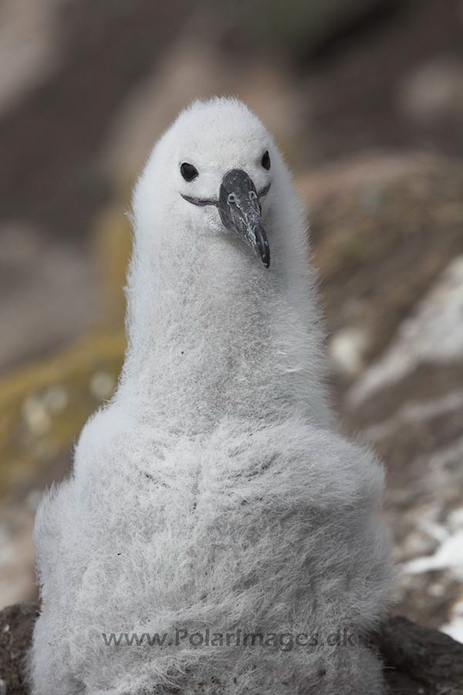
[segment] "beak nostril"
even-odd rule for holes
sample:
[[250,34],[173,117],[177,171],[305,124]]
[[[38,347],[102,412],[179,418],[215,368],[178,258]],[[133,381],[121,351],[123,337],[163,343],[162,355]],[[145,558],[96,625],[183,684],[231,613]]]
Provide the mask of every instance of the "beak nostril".
[[236,196],[232,193],[231,192],[228,196],[227,201],[228,199],[228,203],[233,204],[236,202]]
[[250,191],[249,195],[250,199],[254,200],[257,199],[257,193],[254,191]]

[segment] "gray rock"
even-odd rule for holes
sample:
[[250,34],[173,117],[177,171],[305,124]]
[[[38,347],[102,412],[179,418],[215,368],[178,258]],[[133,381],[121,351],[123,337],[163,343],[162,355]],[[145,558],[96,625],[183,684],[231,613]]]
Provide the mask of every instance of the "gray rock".
[[0,679],[0,693],[4,693],[1,689],[1,682],[5,685],[7,695],[26,695],[27,691],[24,681],[24,666],[26,654],[31,641],[33,625],[38,611],[37,605],[32,603],[24,603],[11,606],[0,612]]

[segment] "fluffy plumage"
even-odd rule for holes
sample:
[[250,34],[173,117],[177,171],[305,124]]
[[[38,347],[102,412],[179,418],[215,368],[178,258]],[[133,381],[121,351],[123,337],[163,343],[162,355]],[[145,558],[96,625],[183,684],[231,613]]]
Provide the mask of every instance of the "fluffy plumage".
[[[242,104],[230,99],[193,103],[157,143],[136,188],[133,201],[134,249],[128,284],[128,350],[119,386],[113,400],[87,423],[77,445],[72,478],[50,492],[38,513],[35,535],[43,608],[35,628],[30,670],[34,695],[137,695],[163,692],[271,695],[379,695],[382,691],[381,665],[364,644],[327,645],[327,635],[348,630],[354,641],[376,625],[384,605],[389,574],[388,541],[377,515],[384,475],[371,453],[343,439],[337,432],[325,395],[322,339],[313,273],[307,261],[307,234],[303,211],[282,158],[262,123]],[[241,239],[224,229],[216,207],[191,205],[181,194],[216,199],[224,173],[234,168],[245,170],[259,190],[272,183],[262,203],[262,217],[270,243],[272,263],[268,271]],[[231,632],[235,637],[196,647],[184,638],[177,644],[107,647],[101,633],[167,633],[173,638],[176,629],[204,635],[207,627],[212,634]],[[282,648],[282,634],[316,633],[318,645]],[[178,167],[183,161],[193,163],[200,175],[192,182],[183,181]],[[238,632],[263,634],[265,642],[236,646]],[[272,163],[269,172],[260,164],[267,149]]]

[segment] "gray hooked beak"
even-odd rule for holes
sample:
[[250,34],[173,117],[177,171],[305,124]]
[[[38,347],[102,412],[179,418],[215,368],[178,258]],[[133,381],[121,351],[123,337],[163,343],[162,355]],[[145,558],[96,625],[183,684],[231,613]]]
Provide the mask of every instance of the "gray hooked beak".
[[[270,250],[266,232],[261,222],[261,208],[258,195],[252,180],[244,170],[234,169],[225,174],[220,188],[218,209],[222,223],[228,229],[236,234],[259,255],[264,265],[268,268],[270,264]],[[262,197],[267,192],[268,188],[260,193]]]

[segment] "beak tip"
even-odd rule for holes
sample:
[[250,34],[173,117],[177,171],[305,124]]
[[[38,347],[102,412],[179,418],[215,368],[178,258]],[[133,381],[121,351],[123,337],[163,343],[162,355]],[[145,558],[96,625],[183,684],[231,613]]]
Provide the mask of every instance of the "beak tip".
[[266,238],[262,239],[262,234],[265,234],[263,228],[261,228],[260,237],[258,244],[258,253],[264,265],[267,269],[270,267],[270,250],[268,242]]

